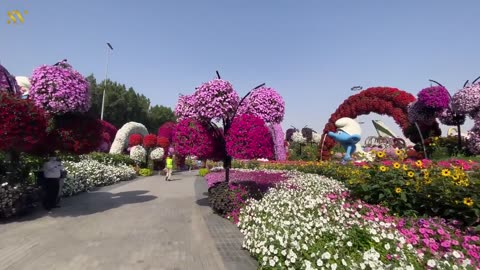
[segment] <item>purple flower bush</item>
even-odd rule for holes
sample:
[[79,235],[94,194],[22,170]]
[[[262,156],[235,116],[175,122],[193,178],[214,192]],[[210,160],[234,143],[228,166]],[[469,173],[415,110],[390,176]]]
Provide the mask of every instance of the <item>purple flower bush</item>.
[[227,154],[235,158],[242,159],[249,159],[262,158],[273,159],[274,155],[273,150],[273,141],[271,136],[269,130],[262,119],[254,115],[249,114],[245,114],[236,117],[234,120],[226,138],[226,146]]
[[274,145],[275,160],[282,161],[286,160],[286,150],[284,144],[285,139],[285,135],[282,128],[280,124],[277,123],[269,125],[269,130],[273,139]]
[[[262,191],[267,192],[268,188],[273,186],[278,183],[288,178],[284,171],[272,171],[264,170],[258,171],[235,169],[230,171],[230,182],[233,183],[250,182],[254,182],[258,184]],[[222,170],[217,172],[211,172],[206,175],[205,178],[208,188],[213,186],[217,183],[225,181],[225,175]]]
[[17,83],[14,77],[10,74],[6,68],[1,65],[0,66],[0,91],[7,91],[16,96],[20,96],[22,94],[19,90],[20,88]]
[[453,95],[452,100],[452,105],[454,109],[458,112],[463,114],[467,114],[473,118],[480,110],[480,82],[472,85],[464,87],[464,88]]
[[449,108],[447,108],[440,113],[438,114],[438,118],[442,124],[449,126],[463,125],[465,122],[466,118],[465,114],[459,114],[453,113],[453,111]]
[[196,113],[200,119],[218,121],[226,118],[227,117],[232,117],[237,109],[239,102],[239,97],[230,82],[220,79],[215,79],[203,84],[195,91],[193,95]]
[[408,109],[408,118],[411,123],[419,122],[426,123],[431,123],[435,121],[435,111],[429,109],[417,100],[409,104]]
[[252,92],[251,95],[246,98],[238,110],[238,114],[252,114],[257,116],[263,119],[267,123],[281,123],[283,120],[285,112],[285,103],[283,99],[273,88],[265,87],[260,87]]
[[445,87],[441,86],[432,86],[421,90],[418,94],[418,100],[425,108],[433,110],[437,112],[441,111],[449,107],[450,96],[448,91]]
[[55,114],[64,114],[70,112],[78,112],[82,113],[87,111],[90,107],[89,83],[80,73],[73,69],[68,64],[64,63],[65,64],[51,66],[45,65],[36,68],[33,72],[31,80],[30,98],[39,106],[43,108],[50,113]]

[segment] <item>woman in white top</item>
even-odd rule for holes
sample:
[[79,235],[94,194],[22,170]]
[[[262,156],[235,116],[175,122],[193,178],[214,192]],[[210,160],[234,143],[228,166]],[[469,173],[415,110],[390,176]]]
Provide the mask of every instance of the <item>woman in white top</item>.
[[43,167],[43,171],[45,180],[44,182],[45,194],[46,192],[44,199],[43,204],[46,210],[50,210],[55,207],[57,207],[57,199],[59,192],[59,183],[62,172],[64,168],[60,161],[54,156],[51,156],[48,161],[44,163]]

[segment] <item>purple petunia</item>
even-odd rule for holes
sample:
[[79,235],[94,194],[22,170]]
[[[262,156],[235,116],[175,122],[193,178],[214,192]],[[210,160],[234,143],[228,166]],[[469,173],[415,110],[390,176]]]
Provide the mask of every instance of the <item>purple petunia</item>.
[[89,83],[80,73],[73,69],[66,62],[61,64],[52,66],[44,65],[37,68],[33,71],[31,81],[30,98],[39,106],[43,108],[50,113],[55,114],[62,114],[70,112],[85,112],[89,110],[90,106]]

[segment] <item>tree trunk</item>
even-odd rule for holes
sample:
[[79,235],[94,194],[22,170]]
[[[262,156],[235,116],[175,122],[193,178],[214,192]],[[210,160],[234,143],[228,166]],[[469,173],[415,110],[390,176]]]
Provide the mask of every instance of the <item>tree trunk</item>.
[[457,125],[457,129],[458,143],[458,147],[456,155],[458,155],[460,153],[462,146],[461,134],[460,125]]
[[224,159],[225,178],[225,180],[228,184],[229,180],[229,171],[231,167],[231,165],[232,157],[227,155]]

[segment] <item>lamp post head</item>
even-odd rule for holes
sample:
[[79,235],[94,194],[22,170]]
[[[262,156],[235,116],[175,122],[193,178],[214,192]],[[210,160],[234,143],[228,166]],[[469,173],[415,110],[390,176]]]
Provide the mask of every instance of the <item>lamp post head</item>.
[[113,51],[113,48],[111,44],[107,42],[107,46]]

